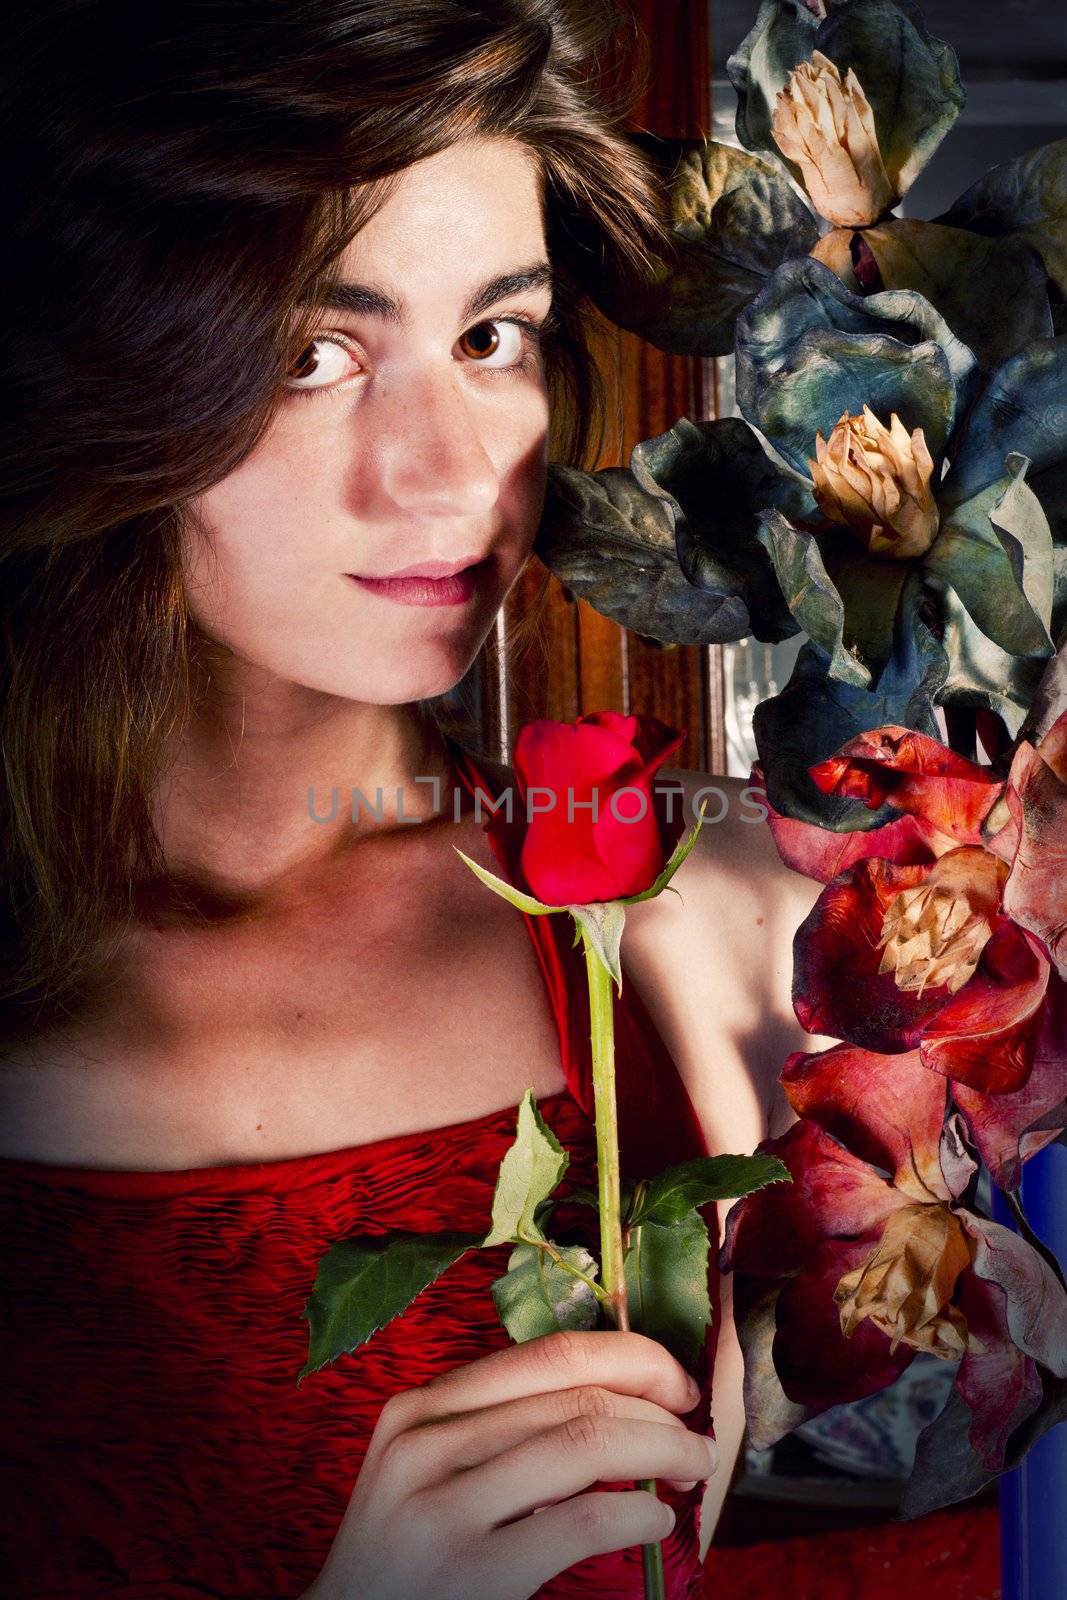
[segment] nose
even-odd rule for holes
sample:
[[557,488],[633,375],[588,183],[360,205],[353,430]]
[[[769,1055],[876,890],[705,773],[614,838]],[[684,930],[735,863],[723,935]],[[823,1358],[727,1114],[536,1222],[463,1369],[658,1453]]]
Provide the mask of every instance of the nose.
[[485,513],[495,504],[500,490],[499,472],[487,449],[484,433],[488,413],[462,392],[462,380],[447,372],[424,375],[415,386],[406,385],[402,398],[395,392],[386,408],[392,424],[384,427],[379,456],[381,492],[394,509],[425,514],[470,515]]

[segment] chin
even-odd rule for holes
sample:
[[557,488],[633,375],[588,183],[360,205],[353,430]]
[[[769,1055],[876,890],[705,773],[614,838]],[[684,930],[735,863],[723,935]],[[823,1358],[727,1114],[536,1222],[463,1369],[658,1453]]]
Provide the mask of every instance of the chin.
[[376,675],[371,681],[364,679],[358,683],[339,681],[332,691],[342,697],[382,705],[399,705],[434,700],[450,692],[465,676],[476,655],[475,651],[466,653],[455,661],[441,666],[439,670]]

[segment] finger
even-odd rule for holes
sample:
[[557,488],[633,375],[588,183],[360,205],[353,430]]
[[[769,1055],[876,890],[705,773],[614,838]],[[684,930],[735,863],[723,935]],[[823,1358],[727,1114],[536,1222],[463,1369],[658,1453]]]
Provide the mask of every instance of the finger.
[[658,1342],[638,1333],[611,1329],[590,1331],[565,1330],[506,1347],[460,1366],[415,1389],[405,1390],[391,1398],[378,1424],[382,1442],[400,1430],[440,1417],[545,1392],[594,1384],[621,1393],[642,1397],[676,1414],[692,1410],[699,1400],[699,1389],[675,1358]]
[[434,1493],[453,1493],[459,1489],[468,1505],[476,1508],[477,1526],[490,1528],[531,1512],[535,1505],[570,1497],[598,1483],[657,1478],[697,1481],[712,1471],[712,1455],[704,1435],[633,1418],[577,1415],[464,1472],[461,1484],[447,1483]]
[[489,1547],[494,1554],[494,1567],[510,1579],[519,1575],[519,1586],[513,1593],[532,1594],[551,1578],[589,1556],[665,1539],[675,1525],[673,1511],[645,1490],[586,1493],[545,1508],[538,1516],[527,1516],[491,1533]]
[[[643,1397],[616,1393],[597,1385],[584,1386],[531,1395],[474,1410],[434,1419],[395,1436],[385,1448],[380,1459],[380,1472],[402,1492],[417,1490],[441,1481],[446,1476],[481,1464],[547,1430],[579,1416],[629,1418],[688,1431],[679,1417]],[[692,1488],[696,1480],[684,1480],[686,1488]]]

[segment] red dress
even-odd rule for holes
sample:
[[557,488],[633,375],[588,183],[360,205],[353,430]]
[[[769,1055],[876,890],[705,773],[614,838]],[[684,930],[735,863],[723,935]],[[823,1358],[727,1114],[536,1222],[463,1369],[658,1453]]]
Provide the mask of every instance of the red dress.
[[[3,1259],[2,1508],[0,1512],[0,1595],[6,1600],[230,1600],[286,1600],[299,1595],[321,1569],[345,1508],[385,1398],[509,1343],[489,1289],[505,1267],[510,1246],[471,1251],[368,1344],[296,1385],[308,1348],[303,1312],[321,1255],[339,1238],[385,1231],[486,1230],[498,1165],[515,1132],[516,1106],[468,1121],[308,1157],[172,1171],[116,1171],[0,1159]],[[681,1077],[631,983],[614,1002],[622,1175],[638,1177],[707,1151]],[[538,1105],[572,1159],[563,1183],[596,1187],[590,1043],[584,958],[569,917],[520,914],[532,938],[559,1028],[566,1088]],[[643,1590],[639,1547],[587,1559],[542,1586],[544,1600],[639,1600]],[[700,1595],[698,1486],[686,1495],[660,1487],[679,1515],[664,1552],[670,1600]],[[708,1264],[714,1316],[703,1357],[703,1401],[685,1420],[706,1432],[719,1304],[714,1248]],[[496,792],[468,753],[451,744],[464,784]]]

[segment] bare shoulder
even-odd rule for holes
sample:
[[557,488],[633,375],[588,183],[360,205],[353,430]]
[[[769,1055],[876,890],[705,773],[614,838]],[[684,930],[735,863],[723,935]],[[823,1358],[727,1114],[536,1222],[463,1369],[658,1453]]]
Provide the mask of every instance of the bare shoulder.
[[749,1152],[764,1136],[782,1131],[794,1119],[777,1083],[781,1068],[790,1051],[819,1047],[796,1021],[791,1002],[793,936],[814,902],[820,886],[786,868],[779,859],[758,792],[745,781],[681,769],[662,769],[655,786],[680,791],[687,833],[705,801],[704,819],[695,844],[665,893],[627,908],[622,948],[623,971],[634,979],[684,1079],[711,1152]]
[[687,883],[694,895],[709,894],[721,903],[728,892],[731,905],[751,911],[749,918],[739,918],[730,932],[766,948],[768,940],[788,931],[790,947],[794,930],[811,908],[821,886],[783,865],[767,821],[768,811],[761,791],[745,779],[674,768],[662,770],[659,779],[682,790],[687,832],[703,808],[703,821],[696,843],[674,882],[684,895]]

